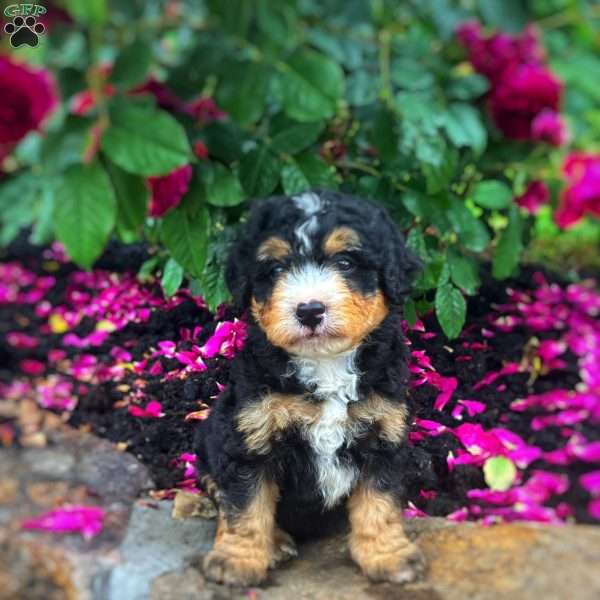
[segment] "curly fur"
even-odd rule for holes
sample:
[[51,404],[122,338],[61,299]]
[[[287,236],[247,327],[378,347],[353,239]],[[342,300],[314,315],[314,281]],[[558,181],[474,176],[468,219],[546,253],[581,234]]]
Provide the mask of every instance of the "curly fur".
[[[240,310],[254,306],[249,319],[247,346],[234,359],[229,386],[220,397],[208,419],[199,425],[196,448],[201,472],[210,474],[220,492],[221,510],[230,515],[241,514],[253,503],[259,482],[273,482],[278,491],[276,514],[278,526],[302,538],[322,534],[343,517],[345,501],[359,483],[393,503],[401,503],[407,490],[403,475],[408,450],[404,441],[381,434],[385,430],[404,431],[401,424],[380,422],[388,415],[405,415],[408,373],[405,341],[400,327],[401,305],[420,266],[385,210],[373,202],[334,192],[315,191],[294,197],[273,197],[255,202],[236,244],[232,247],[226,271],[226,281]],[[266,453],[250,451],[237,422],[241,411],[260,402],[267,394],[293,395],[315,405],[321,416],[311,427],[294,427],[274,432]],[[312,293],[326,297],[329,311],[315,338],[296,322],[291,311],[295,302],[312,300]],[[352,269],[338,267],[339,258],[327,256],[322,249],[328,235],[342,226],[344,233],[335,247],[347,239],[354,241],[348,252]],[[289,256],[277,256],[277,271],[268,271],[269,263],[256,257],[260,244],[275,237],[284,241],[278,246],[291,249]],[[311,269],[330,273],[330,287],[308,280],[305,300],[302,286],[293,288],[298,275]],[[369,416],[369,399],[376,395],[378,411]],[[260,318],[271,310],[280,320],[273,325],[271,318]],[[349,406],[360,406],[362,410],[350,411]],[[286,337],[276,327],[286,329]],[[386,402],[389,410],[380,408]]]

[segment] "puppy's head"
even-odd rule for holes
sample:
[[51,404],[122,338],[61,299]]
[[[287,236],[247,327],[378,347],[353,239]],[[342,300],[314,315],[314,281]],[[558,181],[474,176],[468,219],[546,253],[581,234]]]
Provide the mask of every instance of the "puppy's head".
[[240,238],[233,248],[228,261],[225,279],[239,307],[250,308],[254,318],[272,343],[294,355],[303,356],[332,355],[354,348],[378,326],[392,308],[401,304],[420,265],[418,260],[406,247],[402,236],[383,208],[366,200],[332,192],[308,192],[292,197],[272,197],[255,203]]

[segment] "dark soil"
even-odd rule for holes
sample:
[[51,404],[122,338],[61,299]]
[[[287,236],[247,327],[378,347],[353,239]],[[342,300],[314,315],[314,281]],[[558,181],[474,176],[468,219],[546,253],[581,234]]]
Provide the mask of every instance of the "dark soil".
[[[447,341],[433,317],[424,318],[425,330],[436,335],[427,339],[417,330],[409,333],[412,349],[425,350],[438,373],[458,378],[458,388],[445,411],[434,410],[433,404],[439,392],[429,384],[411,390],[411,402],[418,418],[435,420],[451,428],[461,424],[450,415],[457,398],[479,400],[487,405],[485,412],[467,420],[488,427],[505,427],[517,433],[528,443],[548,451],[563,447],[566,439],[558,426],[533,431],[530,422],[535,413],[512,412],[509,405],[516,399],[556,388],[575,388],[580,379],[575,355],[566,353],[567,367],[532,380],[527,372],[502,377],[501,386],[493,385],[474,391],[472,387],[488,373],[500,369],[505,362],[520,362],[533,333],[521,327],[482,341],[481,328],[488,326],[492,307],[507,301],[506,286],[525,291],[534,289],[533,272],[540,269],[524,268],[519,276],[507,283],[494,281],[483,269],[484,284],[479,294],[469,299],[469,323],[459,340]],[[97,435],[126,445],[126,449],[147,465],[159,489],[175,488],[183,477],[182,469],[175,466],[174,459],[182,453],[192,451],[194,421],[184,421],[187,414],[198,410],[200,401],[210,404],[218,392],[216,383],[227,384],[230,361],[219,357],[207,361],[208,371],[188,375],[185,379],[164,380],[164,373],[181,367],[177,360],[160,357],[163,375],[127,373],[122,380],[86,385],[68,421],[72,426],[89,428]],[[446,515],[467,504],[466,494],[469,489],[485,487],[482,470],[472,466],[459,466],[450,472],[445,461],[448,453],[462,447],[453,434],[446,433],[436,437],[426,437],[413,447],[412,502],[429,515]],[[113,333],[102,346],[85,348],[85,353],[95,355],[100,363],[115,364],[109,352],[116,346],[127,348],[135,361],[141,361],[152,347],[162,340],[180,340],[180,328],[204,327],[195,345],[201,346],[213,333],[218,323],[210,312],[188,299],[170,310],[155,310],[147,323],[132,323]],[[62,347],[70,359],[82,350],[61,346],[61,334],[39,334],[45,319],[36,316],[33,304],[0,304],[0,385],[23,377],[19,365],[23,359],[35,359],[46,363],[49,350]],[[552,498],[549,507],[565,501],[570,506],[577,521],[598,523],[587,512],[590,495],[579,486],[578,478],[583,472],[593,470],[593,465],[577,462],[568,466],[551,465],[538,460],[530,465],[524,475],[539,468],[568,474],[571,485],[566,493]],[[136,271],[147,256],[145,248],[112,246],[97,265],[117,272]],[[157,419],[133,417],[122,404],[128,388],[139,387],[141,378],[146,399],[159,400],[166,416]],[[2,262],[17,261],[35,273],[47,276],[49,265],[38,250],[26,244],[14,244],[2,258]],[[68,277],[75,269],[71,264],[51,265],[56,282],[45,297],[53,306],[63,303]],[[32,349],[16,349],[7,343],[6,334],[12,331],[27,333],[39,338],[39,345]],[[590,441],[600,440],[600,428],[585,422],[572,426]],[[72,331],[81,336],[89,334],[95,326],[91,320],[85,319]],[[465,342],[487,342],[488,348],[475,351],[464,346]],[[421,489],[438,492],[428,500],[419,494]],[[556,332],[534,334],[540,339],[556,337]],[[546,274],[548,280],[563,284],[558,276]],[[47,364],[45,377],[59,368]],[[219,319],[233,319],[235,315],[226,311]]]

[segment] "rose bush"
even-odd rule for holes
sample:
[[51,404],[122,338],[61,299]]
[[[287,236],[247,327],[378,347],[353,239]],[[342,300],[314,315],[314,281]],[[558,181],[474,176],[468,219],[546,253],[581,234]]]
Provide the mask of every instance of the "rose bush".
[[384,0],[319,3],[312,0],[267,3],[259,0],[146,2],[115,6],[100,0],[93,3],[56,3],[64,10],[35,50],[19,48],[0,58],[0,168],[1,244],[8,244],[24,227],[37,245],[59,239],[72,259],[89,269],[112,236],[128,242],[144,239],[156,249],[143,274],[158,273],[166,293],[173,294],[186,276],[212,308],[227,298],[221,269],[229,242],[250,198],[276,193],[294,194],[313,187],[337,188],[384,202],[426,265],[406,310],[409,321],[434,308],[447,335],[456,336],[465,322],[466,296],[478,292],[480,257],[491,260],[494,277],[506,278],[516,271],[530,237],[551,214],[560,228],[577,227],[581,221],[595,222],[600,212],[598,87],[600,61],[593,50],[599,10],[563,0],[529,3],[527,12],[518,1],[489,0],[471,3],[449,0],[421,6]]

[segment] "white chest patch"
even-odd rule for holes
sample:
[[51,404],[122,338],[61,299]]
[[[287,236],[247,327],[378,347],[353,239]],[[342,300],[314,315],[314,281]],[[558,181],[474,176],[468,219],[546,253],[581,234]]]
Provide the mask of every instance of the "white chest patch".
[[320,419],[306,431],[306,436],[315,454],[315,462],[318,484],[326,506],[331,508],[340,499],[349,494],[359,474],[355,466],[341,463],[337,455],[337,450],[352,439],[352,432],[347,423],[347,407],[349,403],[358,400],[358,382],[359,376],[354,365],[354,351],[331,358],[321,358],[315,359],[297,358],[293,360],[298,379],[310,389],[312,393],[323,401],[323,409]]

